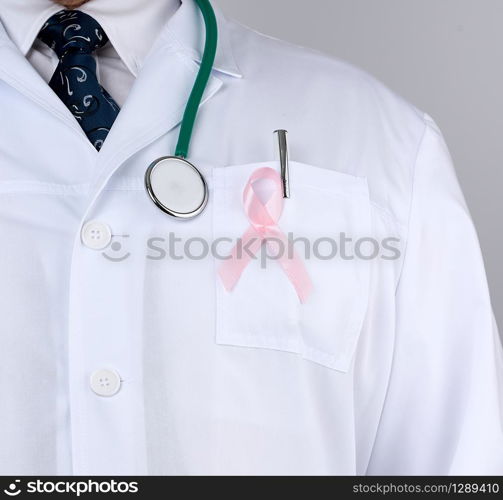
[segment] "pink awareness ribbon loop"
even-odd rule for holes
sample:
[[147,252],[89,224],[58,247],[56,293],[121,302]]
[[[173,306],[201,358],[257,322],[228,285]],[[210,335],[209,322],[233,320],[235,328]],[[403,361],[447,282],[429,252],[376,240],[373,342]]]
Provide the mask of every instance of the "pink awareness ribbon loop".
[[[289,252],[289,240],[279,227],[278,223],[283,211],[282,185],[280,176],[274,169],[266,167],[255,171],[248,181],[243,193],[243,203],[245,211],[251,224],[241,239],[241,244],[237,244],[233,249],[229,259],[224,262],[218,272],[223,284],[227,291],[232,291],[238,282],[242,274],[252,259],[260,250],[263,244],[270,240],[281,242],[282,246],[282,253],[277,257],[278,262],[294,287],[301,302],[306,303],[313,288],[311,280],[302,261],[295,252]],[[255,191],[255,183],[260,180],[272,180],[275,185],[275,189],[268,201],[264,204]],[[248,248],[249,252],[241,252],[240,248]]]

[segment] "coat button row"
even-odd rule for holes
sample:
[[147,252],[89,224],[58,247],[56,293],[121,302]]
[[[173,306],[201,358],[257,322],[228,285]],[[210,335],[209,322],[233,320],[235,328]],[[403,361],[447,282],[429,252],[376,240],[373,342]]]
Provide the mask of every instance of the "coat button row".
[[106,224],[102,222],[93,220],[86,223],[83,227],[81,233],[81,239],[83,244],[90,249],[97,250],[102,250],[109,246],[112,239],[112,235],[111,228]]
[[[112,234],[110,226],[100,221],[93,220],[86,223],[83,227],[81,233],[81,238],[82,242],[87,248],[95,250],[102,250],[109,246],[112,239]],[[90,380],[90,385],[91,389],[96,395],[104,397],[110,397],[115,395],[119,392],[121,385],[121,380],[120,376],[115,370],[107,369],[99,369],[92,373]]]
[[119,392],[121,385],[121,379],[119,374],[115,370],[107,369],[99,369],[92,373],[90,380],[90,386],[92,390],[96,395],[104,397],[110,397],[115,395]]

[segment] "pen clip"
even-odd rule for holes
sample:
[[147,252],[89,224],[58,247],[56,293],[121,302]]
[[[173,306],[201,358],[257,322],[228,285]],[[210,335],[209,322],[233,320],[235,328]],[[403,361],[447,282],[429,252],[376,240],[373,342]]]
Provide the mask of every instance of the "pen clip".
[[287,199],[291,198],[290,187],[289,156],[288,151],[287,135],[288,131],[281,129],[276,131],[273,133],[277,134],[279,151],[280,165],[281,176],[283,193],[283,198]]

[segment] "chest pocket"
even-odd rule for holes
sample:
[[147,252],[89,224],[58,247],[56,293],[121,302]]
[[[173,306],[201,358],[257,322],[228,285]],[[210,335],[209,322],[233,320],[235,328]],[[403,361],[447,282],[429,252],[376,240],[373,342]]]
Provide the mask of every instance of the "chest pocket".
[[[368,300],[370,270],[369,261],[358,257],[363,245],[371,243],[371,217],[368,187],[365,179],[300,163],[290,162],[291,198],[284,200],[284,206],[278,226],[293,244],[297,256],[302,260],[312,283],[312,290],[307,302],[301,303],[292,282],[276,259],[265,257],[264,247],[246,267],[234,289],[229,293],[218,278],[216,294],[216,343],[229,346],[272,349],[295,353],[305,359],[342,372],[349,371],[364,318]],[[214,241],[229,242],[228,252],[218,252],[216,266],[225,265],[222,259],[229,254],[232,247],[251,225],[243,206],[243,191],[251,175],[259,169],[269,167],[279,170],[277,162],[221,167],[214,169],[213,218]]]

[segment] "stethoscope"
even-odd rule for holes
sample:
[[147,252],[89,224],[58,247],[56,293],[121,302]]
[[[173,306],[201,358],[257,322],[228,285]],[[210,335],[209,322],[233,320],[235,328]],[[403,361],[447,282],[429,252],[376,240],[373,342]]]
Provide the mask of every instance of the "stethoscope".
[[[150,164],[145,175],[145,185],[147,193],[158,208],[165,213],[178,219],[191,219],[201,214],[207,206],[209,195],[208,185],[200,171],[191,163],[187,159],[188,152],[196,118],[204,93],[209,81],[216,55],[218,36],[218,29],[215,13],[209,0],[195,0],[203,16],[206,29],[206,38],[203,54],[199,71],[184,112],[177,145],[174,156],[167,156],[159,158]],[[277,136],[280,158],[283,198],[290,198],[288,158],[288,152],[286,134],[285,130],[274,131]]]
[[156,159],[148,168],[145,175],[145,185],[147,193],[158,208],[170,216],[180,219],[191,219],[202,213],[207,206],[209,195],[208,185],[200,171],[191,163],[187,159],[192,133],[199,108],[212,71],[216,55],[218,36],[218,28],[215,14],[209,0],[195,0],[203,16],[206,29],[206,37],[204,49],[199,71],[184,112],[177,144],[174,156],[167,156]]

